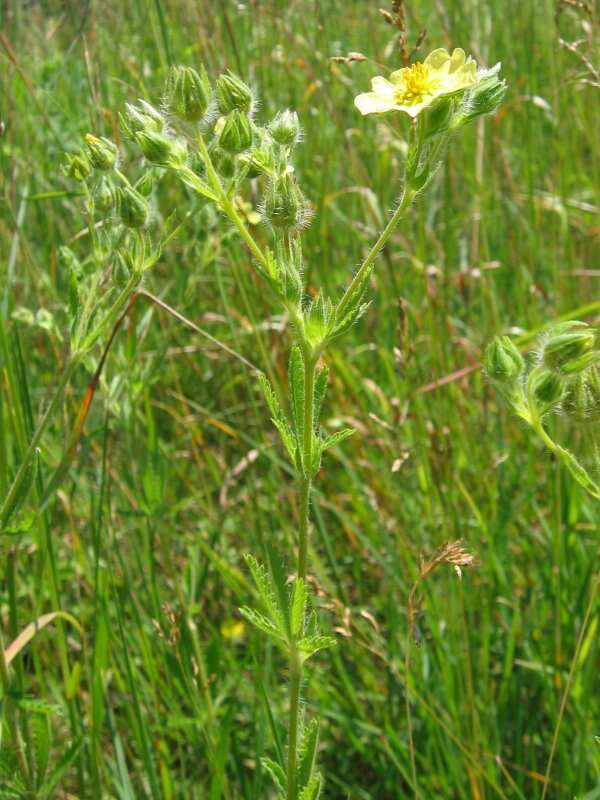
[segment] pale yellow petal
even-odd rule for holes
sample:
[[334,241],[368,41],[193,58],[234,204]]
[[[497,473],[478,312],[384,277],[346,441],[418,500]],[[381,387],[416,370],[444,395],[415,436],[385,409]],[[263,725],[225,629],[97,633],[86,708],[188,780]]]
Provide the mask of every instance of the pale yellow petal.
[[449,72],[452,73],[457,71],[464,66],[466,58],[465,51],[461,48],[455,48],[452,53],[450,60],[450,65]]
[[394,87],[388,80],[381,76],[376,76],[371,80],[371,84],[373,92],[380,94],[388,94],[393,95],[394,91]]
[[424,63],[432,69],[432,70],[448,72],[449,70],[451,58],[448,52],[443,48],[439,48],[432,51],[425,59]]
[[395,106],[393,102],[393,97],[374,92],[359,94],[355,99],[355,105],[362,115],[377,113],[383,113],[394,110]]

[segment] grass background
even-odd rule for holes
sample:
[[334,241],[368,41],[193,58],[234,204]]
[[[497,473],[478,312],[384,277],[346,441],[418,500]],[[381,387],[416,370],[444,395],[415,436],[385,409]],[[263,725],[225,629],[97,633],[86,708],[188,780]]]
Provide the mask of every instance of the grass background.
[[[311,561],[325,626],[340,632],[339,648],[312,661],[305,688],[308,712],[323,716],[321,764],[327,778],[326,798],[402,798],[411,795],[402,662],[407,639],[405,602],[421,556],[447,540],[463,537],[480,562],[462,581],[442,568],[428,582],[418,628],[424,643],[412,653],[413,720],[422,798],[540,798],[559,707],[598,563],[598,508],[504,410],[476,367],[486,342],[501,330],[530,335],[560,315],[598,315],[598,89],[586,81],[585,65],[557,40],[587,39],[581,46],[592,62],[596,56],[583,13],[567,9],[557,20],[551,0],[424,0],[406,4],[412,40],[426,28],[421,55],[438,46],[462,46],[486,64],[501,60],[510,90],[500,113],[457,138],[432,188],[404,221],[377,267],[369,313],[332,352],[326,426],[356,425],[360,434],[329,453],[316,485]],[[61,607],[77,616],[84,634],[57,624],[38,635],[15,666],[15,690],[48,704],[47,715],[32,709],[26,732],[33,747],[40,724],[52,730],[51,763],[81,739],[77,758],[53,796],[61,798],[265,798],[271,790],[258,759],[274,751],[265,698],[284,719],[283,665],[258,634],[241,625],[236,608],[251,598],[241,555],[249,549],[261,558],[268,544],[292,554],[295,490],[254,377],[240,362],[141,300],[111,350],[76,461],[54,502],[27,536],[0,541],[0,619],[7,641],[38,615]],[[0,142],[1,415],[0,488],[4,492],[64,357],[67,330],[65,281],[56,252],[65,243],[84,254],[82,205],[60,171],[64,150],[75,150],[86,132],[118,136],[117,114],[127,100],[158,100],[169,63],[205,63],[213,75],[230,66],[257,87],[265,117],[286,106],[298,109],[306,133],[296,165],[317,217],[305,237],[309,287],[339,292],[381,227],[400,190],[402,119],[360,119],[351,102],[378,69],[373,63],[331,64],[330,57],[359,49],[380,64],[398,65],[392,32],[368,0],[85,2],[6,2],[1,6],[0,115],[7,128]],[[290,333],[233,233],[204,211],[169,245],[147,287],[274,378],[283,390]],[[597,606],[586,632],[557,746],[548,798],[600,798]],[[81,368],[43,445],[39,493],[46,468],[56,464],[90,374]],[[155,214],[157,225],[172,208],[187,211],[189,199],[167,178]],[[557,437],[582,455],[595,430],[573,431],[556,419]],[[48,312],[27,323],[21,308]],[[434,383],[466,368],[474,368],[438,387]]]

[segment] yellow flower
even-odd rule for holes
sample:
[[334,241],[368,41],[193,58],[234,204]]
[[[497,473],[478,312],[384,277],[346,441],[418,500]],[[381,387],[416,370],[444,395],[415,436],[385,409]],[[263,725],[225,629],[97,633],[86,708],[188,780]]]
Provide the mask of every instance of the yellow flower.
[[457,93],[475,84],[478,80],[477,65],[471,56],[466,57],[464,50],[457,48],[450,54],[442,47],[431,52],[423,63],[419,62],[391,73],[389,80],[379,76],[372,79],[372,91],[358,95],[355,99],[355,105],[362,114],[383,113],[391,111],[403,111],[415,119],[421,111],[429,106],[439,97]]

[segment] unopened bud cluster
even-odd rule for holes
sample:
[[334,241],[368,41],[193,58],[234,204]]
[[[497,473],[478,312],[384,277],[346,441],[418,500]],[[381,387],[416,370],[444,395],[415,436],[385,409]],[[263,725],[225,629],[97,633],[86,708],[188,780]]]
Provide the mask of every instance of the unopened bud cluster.
[[508,336],[497,337],[487,347],[484,360],[484,369],[490,380],[517,411],[527,410],[529,415],[539,419],[552,411],[560,411],[576,425],[600,420],[600,336],[596,328],[584,322],[569,321],[553,326],[544,336],[537,354],[537,360],[528,371],[524,360],[519,350]]

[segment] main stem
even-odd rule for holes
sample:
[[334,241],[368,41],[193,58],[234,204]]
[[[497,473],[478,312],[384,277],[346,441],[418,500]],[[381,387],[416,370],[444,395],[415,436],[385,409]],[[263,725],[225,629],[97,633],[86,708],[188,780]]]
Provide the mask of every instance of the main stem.
[[[299,501],[300,509],[297,578],[305,581],[307,573],[310,495],[312,484],[312,451],[314,423],[314,390],[316,361],[309,349],[305,347],[304,352],[305,369],[304,382],[304,408],[302,454],[303,471],[300,478]],[[297,788],[297,758],[300,715],[300,690],[302,678],[302,662],[294,646],[290,654],[290,694],[287,786],[287,800],[296,800]]]

